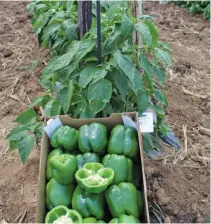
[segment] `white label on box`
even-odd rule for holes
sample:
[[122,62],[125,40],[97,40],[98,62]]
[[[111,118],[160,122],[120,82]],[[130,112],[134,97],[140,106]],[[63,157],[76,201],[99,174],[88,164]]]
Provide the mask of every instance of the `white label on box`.
[[137,126],[135,122],[129,117],[126,115],[122,114],[122,118],[124,126],[129,127],[131,127],[135,129],[136,130],[137,130]]
[[62,122],[60,121],[59,117],[54,118],[56,119],[51,118],[51,119],[47,121],[47,126],[44,127],[44,130],[48,136],[50,138],[54,132],[58,127],[62,126]]
[[144,112],[139,118],[139,122],[140,128],[142,133],[150,133],[154,132],[154,124],[153,126],[154,115],[152,111],[147,111],[149,112]]

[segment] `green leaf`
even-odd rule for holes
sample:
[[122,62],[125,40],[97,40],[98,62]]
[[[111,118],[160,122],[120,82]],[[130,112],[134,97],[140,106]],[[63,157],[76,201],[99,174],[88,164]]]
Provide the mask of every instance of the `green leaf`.
[[54,58],[51,60],[50,60],[48,64],[44,70],[43,75],[42,73],[42,78],[48,79],[52,77],[52,73],[58,70],[63,68],[68,65],[69,65],[69,64],[72,60],[74,56],[75,52],[69,52],[67,53],[62,55],[62,56]]
[[24,125],[29,125],[35,123],[37,119],[37,115],[35,111],[33,110],[28,110],[26,111],[25,111],[19,114],[18,117],[12,122],[16,122]]
[[18,149],[19,144],[19,140],[9,140],[9,147],[10,151],[12,151],[16,149]]
[[67,66],[65,74],[60,74],[60,79],[62,79],[62,81],[67,81],[71,78],[73,78],[74,72],[78,69],[79,65],[78,62],[74,62],[72,63],[68,66]]
[[60,115],[61,111],[61,105],[59,100],[51,100],[46,104],[45,109],[45,116],[53,116]]
[[36,4],[36,2],[32,2],[28,4],[26,8],[27,12],[28,13],[32,13],[34,11]]
[[52,51],[53,50],[62,46],[65,40],[64,39],[64,38],[57,37],[55,41],[51,47]]
[[133,29],[133,24],[130,18],[129,19],[125,13],[124,14],[122,18],[121,29],[121,35],[125,36],[126,37],[131,36]]
[[165,112],[163,108],[157,105],[151,105],[150,107],[153,111],[154,109],[154,112],[156,112],[157,116],[160,116],[158,117],[163,118],[165,114]]
[[105,107],[106,103],[110,102],[110,100],[112,92],[112,86],[111,82],[106,79],[103,79],[99,81],[91,84],[90,86],[89,84],[87,98],[89,100],[90,108],[91,106],[90,111],[96,113],[103,109]]
[[114,111],[113,107],[112,109],[112,104],[111,103],[107,103],[104,109],[103,108],[103,112],[107,115],[109,115],[113,113]]
[[124,41],[124,39],[122,35],[121,36],[121,31],[119,27],[116,26],[116,27],[113,33],[107,38],[102,46],[102,56],[105,56],[112,53],[119,48]]
[[132,88],[135,94],[137,95],[138,91],[143,89],[143,82],[142,77],[140,73],[140,71],[139,73],[136,69],[135,71],[134,80],[132,84]]
[[73,41],[72,40],[71,45],[68,41],[67,44],[65,47],[64,52],[70,53],[71,52],[75,55],[79,48],[79,45],[82,43],[79,41]]
[[153,21],[154,19],[152,16],[148,15],[143,15],[138,17],[141,19],[145,19]]
[[167,68],[171,62],[171,57],[169,53],[158,48],[155,48],[155,56],[157,59],[158,60],[160,59],[163,63],[164,67]]
[[36,13],[42,14],[41,13],[46,11],[50,8],[45,4],[37,4],[36,7],[35,11],[36,9]]
[[8,135],[7,135],[5,139],[14,140],[18,140],[24,136],[25,136],[27,129],[27,127],[22,125],[21,125],[19,126],[18,126],[12,129]]
[[151,133],[142,133],[143,140],[142,138],[144,152],[149,156],[150,156],[154,149],[152,138],[150,134]]
[[38,142],[41,137],[43,132],[44,124],[42,123],[40,123],[37,127],[35,131],[36,144],[37,143],[38,145]]
[[141,114],[148,108],[150,103],[149,98],[149,96],[143,91],[139,91],[137,96],[138,112]]
[[43,98],[42,103],[41,101],[40,105],[44,110],[46,103],[47,105],[48,101],[50,101],[52,99],[51,96],[47,95],[46,94]]
[[32,100],[32,102],[29,106],[29,108],[32,108],[37,105],[41,103],[44,97],[45,96],[40,96],[36,97],[36,98]]
[[25,164],[29,155],[33,149],[34,144],[34,140],[32,135],[27,135],[20,139],[18,149],[19,147],[19,151],[21,158],[21,159],[23,163],[24,164]]
[[[50,27],[49,25],[44,28],[43,33],[43,40],[45,41],[49,41],[51,36],[54,35],[55,32],[58,31],[61,25],[62,24],[52,24]],[[46,47],[48,47],[47,45]]]
[[107,104],[103,102],[98,100],[93,100],[95,101],[91,101],[89,104],[89,108],[91,113],[96,114],[104,109],[106,105]]
[[129,83],[126,76],[122,71],[116,70],[114,73],[114,80],[117,87],[121,95],[121,97],[124,103],[125,101],[126,103],[126,97],[129,91]]
[[77,25],[72,22],[72,20],[68,19],[69,20],[65,20],[63,23],[63,25],[67,38],[68,36],[68,40],[77,40],[78,36],[77,34],[77,30],[75,29],[77,29]]
[[80,61],[83,57],[85,57],[87,53],[88,53],[95,47],[96,43],[96,41],[95,40],[85,39],[87,40],[82,40],[79,45],[79,48],[76,53],[75,58],[76,61]]
[[149,28],[152,39],[152,45],[153,47],[157,47],[158,43],[158,31],[153,22],[145,20],[144,21],[144,22]]
[[152,65],[150,61],[148,59],[144,54],[140,54],[139,59],[139,63],[140,65],[151,78],[153,76]]
[[145,74],[143,78],[144,79],[145,87],[146,88],[149,90],[150,95],[152,95],[154,91],[153,83],[154,83],[152,78],[149,77],[148,74]]
[[66,4],[67,11],[70,11],[74,3],[74,1],[67,1]]
[[80,73],[79,79],[79,83],[78,83],[81,88],[86,88],[86,87],[91,81],[92,80],[95,68],[96,67],[90,66],[88,66],[84,68]]
[[57,94],[58,98],[60,99],[61,105],[65,114],[67,114],[67,113],[69,109],[71,100],[73,93],[73,82],[74,81],[70,80],[68,86],[60,90]]
[[73,115],[74,118],[78,118],[81,113],[86,109],[86,105],[87,105],[85,101],[80,101],[82,102],[79,102],[75,108]]
[[164,50],[167,51],[171,51],[169,52],[173,51],[171,44],[167,42],[159,42],[159,47]]
[[166,105],[167,103],[165,95],[159,90],[157,89],[154,90],[154,95],[155,99],[159,101],[161,104]]
[[[136,70],[135,65],[129,56],[123,55],[118,49],[113,55],[119,67],[126,75],[130,81],[132,86],[130,87],[134,90],[133,91],[137,93],[142,87],[142,85],[141,76],[140,76],[138,71]],[[138,84],[137,86],[137,82],[138,80]],[[137,78],[139,79],[136,79]]]
[[154,66],[153,68],[155,75],[156,73],[157,78],[162,85],[165,85],[165,70],[164,69],[157,66]]
[[153,44],[152,43],[152,38],[149,27],[148,26],[148,25],[141,21],[142,22],[140,22],[136,24],[135,23],[135,28],[141,35],[142,40],[144,44],[149,45]]
[[51,59],[48,64],[45,68],[42,74],[42,79],[48,79],[52,77],[53,75],[52,73],[61,69],[67,66],[72,60],[78,50],[79,44],[79,42],[77,41],[72,44],[68,50],[69,52],[62,55],[63,56],[56,57]]
[[46,78],[42,76],[40,80],[40,84],[43,88],[52,90],[53,88],[53,82],[52,84],[51,80],[48,79],[52,78],[53,74],[52,72],[50,75],[51,76],[46,77]]
[[46,104],[51,98],[49,95],[46,95],[37,97],[36,98],[32,100],[32,102],[29,106],[30,109],[39,104],[42,108],[44,108]]
[[92,83],[96,82],[102,79],[107,75],[107,71],[104,69],[100,68],[96,68],[93,75],[93,79]]

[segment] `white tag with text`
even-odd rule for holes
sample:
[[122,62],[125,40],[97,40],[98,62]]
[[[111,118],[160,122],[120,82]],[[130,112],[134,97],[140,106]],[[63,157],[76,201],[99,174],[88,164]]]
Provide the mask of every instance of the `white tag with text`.
[[139,121],[140,129],[142,133],[150,133],[154,132],[154,127],[153,122],[154,118],[153,120],[154,117],[153,114],[154,116],[153,112],[149,111],[151,112],[145,112],[139,117]]

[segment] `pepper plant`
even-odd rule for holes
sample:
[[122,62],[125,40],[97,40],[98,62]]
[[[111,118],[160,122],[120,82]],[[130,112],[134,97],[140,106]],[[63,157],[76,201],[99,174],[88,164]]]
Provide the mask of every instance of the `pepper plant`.
[[191,1],[187,0],[189,1],[170,1],[182,8],[188,8],[189,10],[189,12],[191,16],[197,14],[202,14],[204,18],[204,19],[209,20],[210,20],[210,2],[209,0],[195,1]]
[[[101,21],[102,53],[102,63],[98,65],[96,40],[97,34],[95,8],[95,2],[93,2],[93,16],[91,29],[85,34],[81,40],[77,40],[75,33],[77,32],[76,25],[76,16],[77,2],[65,2],[70,6],[65,6],[58,1],[48,3],[37,1],[32,3],[28,8],[35,11],[32,21],[34,29],[40,43],[49,47],[53,53],[47,65],[44,69],[40,79],[40,83],[46,90],[45,94],[34,99],[30,105],[28,110],[20,114],[15,121],[20,124],[10,132],[6,138],[10,140],[10,149],[19,149],[22,161],[25,163],[29,154],[32,150],[34,145],[34,139],[38,139],[42,132],[42,124],[33,108],[38,105],[44,110],[46,116],[62,115],[67,114],[75,118],[84,118],[108,116],[114,112],[137,111],[141,114],[149,108],[155,111],[157,115],[156,131],[165,130],[163,123],[167,102],[164,90],[165,86],[165,71],[171,61],[170,53],[171,49],[168,43],[159,41],[158,31],[154,24],[153,18],[146,15],[136,18],[132,17],[128,0],[127,2],[117,1],[113,2],[101,1]],[[136,31],[141,36],[142,44],[139,46],[133,43],[132,38],[132,34]],[[64,27],[64,21],[68,20],[70,15],[71,24],[71,28]],[[46,23],[42,22],[45,14],[50,16]],[[37,8],[49,8],[45,12],[37,11]],[[64,15],[68,16],[64,18],[58,19],[58,13]],[[46,7],[39,6],[46,3]],[[52,28],[53,23],[57,28]],[[64,13],[68,11],[73,13]]]

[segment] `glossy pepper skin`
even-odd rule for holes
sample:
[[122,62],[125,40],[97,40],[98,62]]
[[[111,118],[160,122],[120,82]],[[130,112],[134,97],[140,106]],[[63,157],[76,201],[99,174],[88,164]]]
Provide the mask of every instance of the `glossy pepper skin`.
[[83,188],[79,185],[78,185],[74,191],[72,199],[72,208],[78,211],[82,216],[84,218],[92,216],[96,217],[98,219],[102,219],[104,216],[104,208],[105,200],[104,195],[103,193],[97,194],[90,193],[88,192]]
[[138,192],[134,185],[130,183],[123,182],[118,185],[113,185],[109,187],[105,194],[108,207],[113,217],[116,218],[123,214],[129,215],[133,215],[134,217],[139,218],[140,213],[139,202],[138,196],[139,196]]
[[84,164],[91,162],[95,162],[99,163],[100,161],[100,160],[99,156],[95,153],[90,153],[89,152],[82,154],[78,154],[76,157],[78,165],[78,169],[82,168]]
[[109,154],[103,157],[102,164],[106,167],[107,167],[111,168],[114,172],[114,178],[112,184],[118,184],[122,182],[132,182],[133,178],[133,163],[131,159],[123,155],[111,154]]
[[137,155],[138,151],[138,144],[136,132],[133,128],[122,126],[124,125],[117,125],[112,129],[111,134],[108,145],[108,153],[111,154],[115,154],[124,155],[128,157],[133,158]]
[[52,223],[56,224],[63,223],[83,223],[82,217],[81,216],[77,211],[70,209],[69,209],[65,206],[61,205],[54,208],[50,211],[47,214],[45,218],[45,223]]
[[56,179],[59,183],[64,184],[69,184],[73,181],[78,167],[76,158],[74,155],[66,154],[60,154],[62,155],[57,155],[51,158],[50,161],[50,166],[52,177]]
[[64,152],[60,149],[56,149],[52,150],[49,154],[47,159],[47,163],[46,176],[49,181],[53,176],[52,177],[52,173],[50,165],[50,159],[55,156],[58,155],[64,154],[62,153]]
[[62,147],[67,150],[69,150],[71,151],[77,148],[78,138],[78,130],[75,129],[70,127],[71,126],[61,126],[54,132],[50,140],[51,145],[53,148],[57,148]]
[[107,223],[102,220],[97,220],[96,218],[92,217],[88,217],[83,219],[83,223],[90,223],[94,224],[95,223],[100,223],[98,224],[102,223],[105,224],[103,223]]
[[106,190],[107,187],[112,183],[114,176],[114,172],[113,170],[109,168],[105,168],[102,164],[98,163],[86,163],[83,167],[76,172],[75,176],[78,183],[87,191],[91,193],[100,193]]
[[103,153],[108,141],[107,136],[107,129],[103,124],[97,123],[93,123],[89,125],[85,125],[81,126],[79,130],[78,143],[79,150],[83,153],[90,152]]
[[46,190],[46,204],[48,209],[50,210],[55,207],[59,205],[62,205],[69,206],[71,203],[72,196],[74,188],[74,185],[70,184],[71,185],[64,185],[59,183],[53,178],[47,183]]
[[128,216],[128,215],[123,214],[121,215],[117,218],[112,219],[109,223],[114,223],[118,224],[119,222],[119,224],[124,223],[130,224],[131,223],[140,223],[140,221],[135,217],[131,215]]

